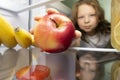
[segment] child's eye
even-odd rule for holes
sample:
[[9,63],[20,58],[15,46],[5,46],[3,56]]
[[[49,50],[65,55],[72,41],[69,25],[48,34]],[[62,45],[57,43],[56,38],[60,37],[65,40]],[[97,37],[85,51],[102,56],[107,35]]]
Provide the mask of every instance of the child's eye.
[[84,18],[84,16],[80,16],[80,17],[77,18],[80,19]]
[[93,17],[97,15],[95,14],[91,14],[92,15],[89,15]]
[[90,72],[96,72],[96,70],[92,70],[91,68]]

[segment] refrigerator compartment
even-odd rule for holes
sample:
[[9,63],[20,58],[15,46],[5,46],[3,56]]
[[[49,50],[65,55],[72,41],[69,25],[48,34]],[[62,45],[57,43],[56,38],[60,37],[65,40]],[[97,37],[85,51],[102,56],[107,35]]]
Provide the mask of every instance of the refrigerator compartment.
[[[28,65],[34,65],[39,64],[46,65],[50,67],[52,71],[51,70],[51,75],[53,79],[54,80],[72,80],[76,80],[75,77],[75,66],[76,56],[75,52],[78,51],[90,51],[101,52],[95,55],[97,55],[101,54],[105,52],[108,52],[109,57],[111,54],[113,55],[115,53],[119,54],[120,51],[116,50],[117,49],[99,48],[89,48],[75,47],[69,48],[70,52],[65,52],[57,54],[51,54],[44,52],[40,52],[40,50],[39,48],[35,48],[31,49],[32,48],[26,49],[22,49],[19,54],[18,50],[21,49],[18,45],[17,47],[19,47],[14,49],[17,51],[18,58],[17,61],[16,60],[16,58],[13,62],[17,64],[11,68],[6,69],[4,70],[1,66],[0,74],[2,74],[0,78],[1,78],[1,80],[11,79],[12,80],[13,76],[14,74],[15,76],[15,71],[19,70],[19,69]],[[61,3],[62,0],[55,0],[47,1],[42,3],[38,1],[39,2],[30,4],[29,1],[30,0],[26,0],[24,4],[18,6],[13,8],[14,7],[8,7],[0,6],[0,14],[4,15],[14,26],[20,26],[24,28],[29,31],[30,28],[33,27],[34,22],[32,22],[32,17],[39,14],[43,14],[39,12],[41,12],[45,13],[45,12],[37,8],[41,8],[43,5],[44,10],[46,10],[46,8],[52,7],[58,9],[59,11],[69,15],[70,9]],[[120,58],[116,57],[113,56],[109,58],[103,58],[100,60],[96,62],[100,64],[105,64],[105,75],[104,80],[110,80],[111,71],[111,67],[113,63]],[[0,46],[0,60],[1,58],[2,60],[5,50],[7,50],[4,46]],[[64,6],[62,7],[57,7],[60,5],[59,4]],[[54,1],[57,3],[52,3],[50,2]],[[0,63],[1,64],[3,64],[1,60]],[[15,77],[14,75],[14,80],[16,80]],[[8,60],[8,64],[9,62],[11,60]],[[9,69],[11,71],[6,71]],[[57,6],[53,5],[56,4],[57,4]],[[10,59],[14,59],[13,57]],[[9,76],[5,75],[8,74]],[[23,2],[25,1],[23,0],[22,0]],[[6,77],[2,78],[4,76]],[[19,5],[19,0],[18,3]],[[66,10],[61,10],[64,9]],[[14,5],[16,5],[15,3]],[[110,51],[111,53],[109,53]],[[15,60],[16,62],[14,62]],[[10,52],[11,54],[11,51]]]
[[[23,48],[16,50],[15,57],[13,51],[14,50],[9,50],[7,54],[5,53],[3,53],[2,58],[0,58],[1,59],[3,59],[5,57],[7,57],[7,59],[4,59],[8,63],[4,63],[3,62],[1,66],[9,65],[10,66],[9,64],[6,64],[9,63],[12,65],[10,62],[14,63],[14,65],[10,67],[5,69],[3,69],[3,67],[0,67],[1,68],[0,73],[1,75],[6,74],[8,74],[3,76],[2,75],[1,79],[11,79],[16,80],[15,77],[15,72],[24,67],[30,65],[44,65],[49,67],[51,71],[51,76],[52,80],[76,80],[75,77],[75,72],[76,66],[75,68],[76,58],[76,52],[79,52],[75,50],[68,50],[64,52],[60,53],[53,54],[45,52],[41,52],[40,48],[31,48],[30,50],[28,49],[21,49]],[[93,51],[89,50],[91,51],[84,51],[83,52],[90,52],[88,53],[93,54],[92,52],[94,52],[94,55],[94,56],[101,57],[97,59],[99,60],[95,62],[93,61],[94,63],[99,64],[103,66],[105,70],[104,78],[106,78],[103,80],[109,80],[111,76],[110,77],[111,73],[111,70],[112,64],[116,61],[120,59],[119,56],[119,54],[113,54],[112,52],[108,53],[110,52],[102,52],[98,51],[98,52],[93,50]],[[5,49],[5,51],[7,50],[9,49]],[[79,51],[81,52],[83,51],[82,50]],[[83,55],[82,53],[81,55]],[[108,55],[105,55],[106,54]],[[3,56],[4,54],[4,57]],[[8,75],[10,76],[7,76]]]
[[59,53],[54,53],[40,52],[40,49],[38,48],[33,48],[32,52],[33,56],[34,56],[32,60],[33,60],[32,64],[36,65],[36,64],[40,65],[44,65],[49,67],[50,68],[50,72],[51,80],[75,80],[75,57],[76,59],[75,55],[76,57],[75,53],[76,51],[67,50],[67,51]]
[[[62,4],[60,1],[62,0],[50,0],[42,3],[38,1],[37,3],[32,3],[34,4],[28,5],[30,4],[29,0],[28,0],[23,4],[22,4],[17,1],[17,3],[20,5],[17,5],[15,4],[16,2],[10,3],[12,4],[9,4],[13,6],[0,6],[0,14],[4,16],[5,16],[6,19],[14,26],[19,26],[29,31],[29,29],[33,26],[31,25],[35,23],[31,21],[33,19],[30,17],[33,17],[35,12],[36,15],[36,13],[41,14],[41,13],[36,11],[39,11],[38,8],[42,8],[42,5],[45,10],[46,8],[46,4],[50,6],[49,4],[53,2],[57,2],[55,3],[60,2],[58,3]],[[1,68],[0,72],[0,76],[3,76],[0,79],[3,80],[12,80],[12,78],[16,80],[15,77],[15,72],[21,68],[22,68],[28,65],[38,64],[39,61],[39,64],[46,65],[47,62],[46,61],[45,54],[42,54],[38,57],[40,57],[38,62],[36,61],[35,60],[32,54],[31,49],[32,48],[24,49],[20,49],[22,48],[18,45],[13,49],[17,51],[17,56],[18,54],[17,61],[16,58],[10,57],[10,58],[15,60],[13,61],[16,61],[15,65],[11,67],[13,68],[9,69],[11,68],[5,69],[4,70],[1,66],[0,68]],[[2,56],[0,56],[0,60],[1,58],[2,60],[5,50],[8,48],[3,45],[1,45],[0,48],[0,52]],[[8,63],[5,63],[1,62],[2,66],[5,66],[3,65]],[[35,51],[36,52],[38,50],[40,50],[36,48]],[[9,61],[6,60],[9,64],[10,60]],[[66,9],[65,11],[68,13],[68,12]],[[10,50],[9,53],[12,53]],[[44,12],[42,13],[44,14],[46,13]],[[40,53],[42,52],[38,52],[38,54]],[[15,6],[14,8],[12,7]],[[30,11],[32,10],[33,12]],[[66,7],[65,5],[64,7]],[[42,10],[40,11],[42,12]],[[54,74],[56,74],[55,72]],[[55,68],[55,65],[54,66]],[[59,68],[60,70],[60,67]],[[8,75],[5,75],[6,74]]]
[[[75,80],[75,60],[76,56],[75,55],[75,51],[70,51],[68,50],[64,52],[60,53],[56,53],[52,54],[44,52],[41,52],[40,48],[33,48],[32,47],[31,52],[30,54],[28,49],[21,49],[17,51],[18,55],[19,55],[17,60],[14,61],[17,61],[15,66],[14,66],[12,70],[14,70],[10,72],[11,76],[7,77],[8,76],[4,75],[6,77],[3,79],[7,79],[16,80],[16,75],[15,77],[16,72],[22,68],[23,68],[30,65],[32,66],[33,65],[43,65],[49,67],[50,69],[50,80],[71,80]],[[7,74],[9,72],[5,71],[3,72]],[[31,55],[32,60],[31,62],[30,57]],[[47,79],[45,80],[49,80],[49,78]]]

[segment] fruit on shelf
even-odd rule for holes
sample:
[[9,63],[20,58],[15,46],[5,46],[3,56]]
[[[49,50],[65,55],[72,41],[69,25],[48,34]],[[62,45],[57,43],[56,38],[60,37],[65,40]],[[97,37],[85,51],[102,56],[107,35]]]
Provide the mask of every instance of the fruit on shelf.
[[13,30],[15,30],[15,38],[18,44],[23,48],[27,48],[32,45],[32,34],[27,31],[24,29],[20,27],[17,27]]
[[11,48],[15,47],[17,44],[16,39],[15,41],[15,36],[13,35],[15,35],[13,26],[1,15],[0,16],[0,35],[1,43],[5,45],[6,47]]
[[27,66],[23,68],[22,68],[16,72],[16,76],[17,80],[44,80],[50,76],[50,70],[47,66],[41,65],[30,65],[32,66]]
[[54,13],[52,14],[48,14],[44,16],[39,19],[36,20],[37,22],[34,29],[34,36],[35,44],[39,46],[37,47],[39,47],[44,51],[51,53],[57,53],[67,50],[70,45],[72,41],[75,36],[75,28],[71,20],[66,16],[62,14],[58,13]]

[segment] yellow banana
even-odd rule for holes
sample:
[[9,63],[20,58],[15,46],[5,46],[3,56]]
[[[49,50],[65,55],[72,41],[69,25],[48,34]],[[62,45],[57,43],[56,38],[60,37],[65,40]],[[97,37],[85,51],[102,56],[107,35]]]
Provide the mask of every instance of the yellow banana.
[[18,44],[23,48],[28,48],[31,44],[32,46],[32,36],[31,35],[33,34],[31,34],[27,31],[24,29],[20,27],[16,27],[15,30],[15,38]]
[[31,35],[32,39],[32,45],[34,46],[35,45],[34,36],[35,35]]
[[34,46],[39,47],[35,44],[34,35],[31,35],[32,37],[32,46]]
[[0,16],[0,37],[1,41],[6,47],[11,48],[15,47],[17,44],[17,43],[14,36],[15,35],[13,26],[1,15]]
[[1,38],[0,40],[0,46],[1,44]]

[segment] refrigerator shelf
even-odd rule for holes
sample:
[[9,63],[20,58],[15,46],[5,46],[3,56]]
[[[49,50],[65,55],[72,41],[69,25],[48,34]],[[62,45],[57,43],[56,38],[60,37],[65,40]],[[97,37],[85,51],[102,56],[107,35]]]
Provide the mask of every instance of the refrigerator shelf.
[[[69,50],[82,51],[90,51],[103,52],[120,52],[119,50],[111,48],[92,48],[80,47],[70,47]],[[3,46],[4,45],[0,46],[0,48],[6,48]],[[34,47],[35,46],[31,47],[34,48]]]
[[70,50],[83,51],[90,51],[103,52],[120,52],[120,51],[116,49],[106,48],[91,48],[79,47],[71,47]]

